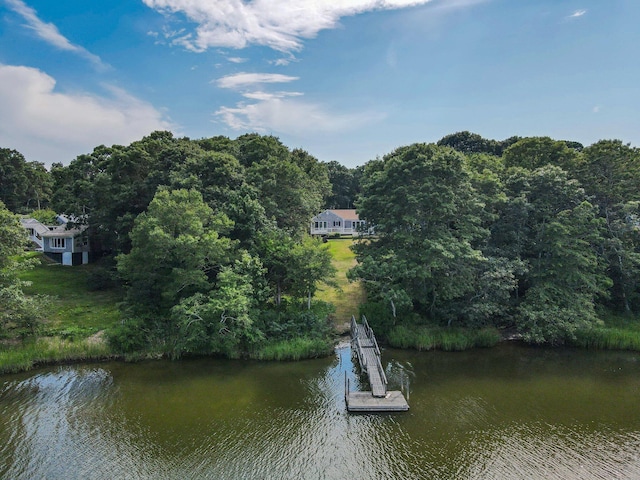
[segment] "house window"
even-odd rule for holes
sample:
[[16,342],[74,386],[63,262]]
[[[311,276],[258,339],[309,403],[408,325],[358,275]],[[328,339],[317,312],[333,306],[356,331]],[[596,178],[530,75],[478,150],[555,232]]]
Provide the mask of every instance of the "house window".
[[66,238],[59,238],[55,237],[57,238],[51,238],[51,248],[62,249],[66,248]]
[[28,232],[29,236],[34,236],[34,229],[30,228],[29,227]]
[[336,227],[336,226],[339,227],[341,226],[341,221],[333,221],[333,226]]

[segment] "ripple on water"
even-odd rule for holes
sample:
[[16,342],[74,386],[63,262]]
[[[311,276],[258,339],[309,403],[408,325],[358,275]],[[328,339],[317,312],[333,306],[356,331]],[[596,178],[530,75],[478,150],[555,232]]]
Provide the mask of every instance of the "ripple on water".
[[[20,381],[5,382],[0,388],[0,478],[13,479],[47,478],[80,479],[283,479],[475,479],[640,479],[640,414],[636,414],[637,372],[618,374],[621,379],[606,379],[609,390],[602,396],[592,378],[582,383],[572,372],[572,393],[576,394],[575,409],[547,388],[545,397],[516,410],[507,408],[531,397],[543,382],[523,380],[517,384],[511,380],[489,383],[480,371],[468,376],[464,356],[430,357],[444,363],[454,360],[463,366],[425,387],[423,357],[413,356],[414,363],[406,361],[386,367],[391,379],[409,379],[416,395],[409,413],[397,415],[348,415],[344,405],[344,378],[358,379],[347,349],[341,349],[334,361],[295,364],[236,364],[212,361],[194,364],[140,365],[60,368]],[[594,407],[608,402],[619,406],[618,414],[600,415]],[[214,397],[222,388],[242,398],[243,402]],[[595,395],[600,396],[587,415],[582,412]],[[495,363],[487,362],[489,377],[504,360]],[[164,368],[178,373],[167,380]],[[148,371],[161,372],[162,383]],[[533,413],[526,410],[532,404],[541,405]],[[561,376],[556,385],[567,384]]]
[[504,480],[515,479],[579,480],[584,478],[605,480],[618,479],[640,479],[640,461],[638,455],[640,451],[640,435],[636,432],[588,431],[541,424],[535,425],[515,425],[511,428],[490,433],[482,432],[478,441],[470,442],[463,456],[466,460],[462,465],[455,478]]

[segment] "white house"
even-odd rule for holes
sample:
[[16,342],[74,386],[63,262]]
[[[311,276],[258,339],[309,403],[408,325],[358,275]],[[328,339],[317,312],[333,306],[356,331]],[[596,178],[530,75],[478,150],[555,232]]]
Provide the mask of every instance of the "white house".
[[317,215],[311,220],[310,231],[311,235],[328,235],[336,233],[343,235],[357,235],[362,233],[366,227],[366,222],[360,219],[355,209],[328,209]]
[[78,228],[68,228],[69,219],[62,215],[57,216],[58,225],[46,225],[35,219],[31,218],[22,218],[21,222],[23,226],[27,231],[29,238],[36,246],[36,250],[44,252],[44,254],[55,261],[64,265],[77,265],[89,263],[89,251],[90,251],[86,226]]

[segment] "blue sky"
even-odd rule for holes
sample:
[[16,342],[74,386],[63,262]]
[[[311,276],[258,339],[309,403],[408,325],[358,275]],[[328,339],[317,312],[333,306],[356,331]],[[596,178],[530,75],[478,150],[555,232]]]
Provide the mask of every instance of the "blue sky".
[[17,149],[30,161],[68,163],[80,154],[89,152],[97,145],[127,144],[157,129],[169,129],[177,135],[197,138],[224,135],[234,138],[249,131],[275,135],[291,148],[301,147],[322,161],[336,160],[352,168],[409,143],[436,141],[447,134],[468,129],[489,138],[543,135],[590,144],[602,138],[616,138],[640,146],[640,0],[111,0],[107,2],[76,0],[0,0],[0,147]]

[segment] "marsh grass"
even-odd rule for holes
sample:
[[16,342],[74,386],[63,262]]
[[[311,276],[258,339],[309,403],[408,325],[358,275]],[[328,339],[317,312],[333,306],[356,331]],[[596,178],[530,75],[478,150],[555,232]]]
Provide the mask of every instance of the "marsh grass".
[[289,340],[285,340],[265,345],[250,354],[251,358],[258,360],[276,360],[280,361],[295,360],[323,357],[330,355],[333,350],[333,346],[331,342],[320,339],[314,339],[302,337]]
[[577,332],[575,338],[569,341],[569,345],[584,348],[610,350],[623,350],[640,351],[640,331],[634,330],[627,330],[613,327],[615,328],[594,328]]
[[54,363],[85,361],[97,360],[111,357],[111,353],[107,345],[101,342],[94,342],[90,340],[73,341],[55,337],[53,338],[41,338],[37,340],[9,346],[0,347],[0,373],[15,373],[28,370],[37,366]]
[[568,345],[582,348],[608,350],[623,350],[640,351],[640,320],[635,316],[609,312],[605,312],[601,314],[604,325],[576,332],[575,337],[567,341]]
[[486,348],[495,346],[500,340],[500,334],[495,328],[486,328],[478,330],[472,330],[431,326],[402,326],[393,327],[388,333],[387,340],[392,347],[407,349],[415,349],[420,351],[438,349],[446,351],[460,351],[472,348]]

